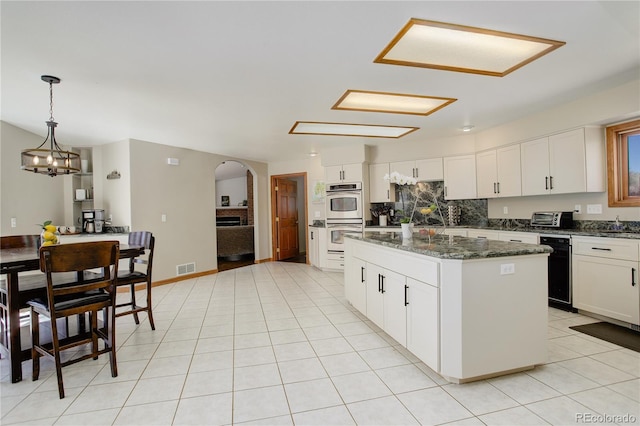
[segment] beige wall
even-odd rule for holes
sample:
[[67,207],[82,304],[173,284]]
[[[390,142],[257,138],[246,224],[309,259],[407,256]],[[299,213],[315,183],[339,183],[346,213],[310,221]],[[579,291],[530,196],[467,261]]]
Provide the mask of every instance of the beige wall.
[[[41,224],[46,220],[50,220],[59,225],[64,221],[64,195],[65,179],[72,179],[72,176],[58,177],[52,178],[42,174],[29,173],[20,169],[20,154],[23,149],[37,148],[43,141],[45,136],[37,135],[23,130],[5,122],[0,122],[0,231],[1,235],[39,234],[42,230],[35,224]],[[16,218],[17,227],[11,228],[11,218]],[[42,130],[44,135],[47,127],[43,124]],[[65,149],[64,142],[60,141]]]
[[[197,273],[217,269],[215,223],[215,168],[223,161],[234,160],[245,163],[254,176],[255,232],[256,259],[261,260],[270,258],[268,171],[267,164],[135,140],[127,140],[94,148],[94,176],[95,208],[104,208],[107,215],[111,214],[115,225],[129,225],[132,230],[149,230],[156,235],[156,261],[154,265],[154,281],[176,277],[176,265],[195,261]],[[63,225],[66,198],[65,190],[73,176],[51,178],[47,176],[31,174],[20,170],[20,150],[36,147],[42,142],[42,138],[4,122],[0,122],[0,191],[0,235],[39,234],[41,229],[35,225],[49,219]],[[122,174],[119,180],[107,180],[106,175],[115,168]],[[180,159],[180,166],[169,166],[166,160],[171,157]],[[11,229],[9,220],[16,217],[17,227]],[[161,222],[161,214],[167,215],[167,222]]]

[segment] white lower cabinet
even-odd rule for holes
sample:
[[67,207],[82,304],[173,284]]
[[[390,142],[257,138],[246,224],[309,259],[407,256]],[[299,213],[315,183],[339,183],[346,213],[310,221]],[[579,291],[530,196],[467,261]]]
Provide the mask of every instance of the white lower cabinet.
[[638,241],[632,240],[601,238],[592,237],[586,238],[573,237],[574,253],[572,257],[573,281],[573,307],[632,324],[640,325],[640,285],[638,281],[638,269],[640,265],[638,261]]
[[407,315],[407,342],[406,347],[414,354],[424,362],[435,370],[439,372],[439,301],[438,288],[434,286],[415,280],[411,278],[407,278],[405,291]]
[[357,310],[366,315],[367,313],[367,271],[366,262],[357,258],[353,258],[353,262],[349,268],[345,268],[345,296]]
[[406,309],[404,303],[404,295],[405,277],[399,274],[373,264],[367,263],[366,267],[367,295],[367,306],[366,315],[378,326],[402,345],[406,347]]
[[[351,304],[396,341],[411,351],[436,371],[439,365],[439,303],[437,283],[437,264],[432,262],[417,262],[414,257],[398,257],[385,255],[377,249],[367,250],[368,248],[350,254],[348,247],[345,253],[346,258],[351,259],[345,266],[345,296]],[[433,286],[415,278],[434,282]]]

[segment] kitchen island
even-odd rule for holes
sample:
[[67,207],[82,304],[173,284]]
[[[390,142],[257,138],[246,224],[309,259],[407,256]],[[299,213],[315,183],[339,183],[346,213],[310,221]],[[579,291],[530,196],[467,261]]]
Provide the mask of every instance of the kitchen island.
[[404,240],[399,232],[381,233],[375,231],[345,238],[345,296],[352,305],[436,372],[451,382],[461,383],[532,368],[547,361],[547,258],[552,249],[546,246],[444,235],[426,236],[414,233],[413,238]]

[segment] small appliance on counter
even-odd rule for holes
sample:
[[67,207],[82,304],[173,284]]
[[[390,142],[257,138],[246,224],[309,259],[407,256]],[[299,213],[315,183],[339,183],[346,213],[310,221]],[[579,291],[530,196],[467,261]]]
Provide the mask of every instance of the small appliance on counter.
[[[105,213],[103,209],[93,209],[89,210],[82,210],[82,228],[83,232],[89,233],[104,232]],[[96,224],[100,221],[100,225]]]
[[531,219],[531,227],[543,227],[565,229],[569,229],[573,227],[573,211],[549,211],[545,212],[533,212]]

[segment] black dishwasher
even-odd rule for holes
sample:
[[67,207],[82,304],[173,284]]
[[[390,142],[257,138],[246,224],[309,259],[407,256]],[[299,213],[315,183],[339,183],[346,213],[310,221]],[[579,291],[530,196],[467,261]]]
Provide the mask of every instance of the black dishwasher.
[[571,237],[568,235],[540,235],[540,244],[550,246],[553,250],[548,259],[548,290],[549,306],[568,311],[573,311],[572,302],[572,282],[571,259]]

